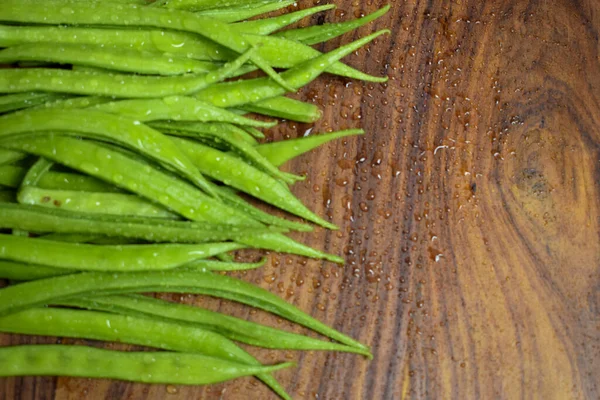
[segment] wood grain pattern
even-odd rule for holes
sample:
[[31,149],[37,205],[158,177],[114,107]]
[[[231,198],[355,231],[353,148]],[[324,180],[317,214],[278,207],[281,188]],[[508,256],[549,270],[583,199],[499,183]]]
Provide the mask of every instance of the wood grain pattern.
[[[242,276],[276,293],[330,325],[372,346],[375,357],[372,362],[356,356],[330,353],[250,350],[265,362],[296,360],[299,368],[276,373],[295,399],[599,399],[600,389],[600,4],[595,0],[403,0],[394,2],[392,11],[374,27],[392,27],[393,33],[347,59],[348,63],[375,74],[386,73],[391,79],[386,85],[371,85],[327,77],[303,90],[298,97],[323,105],[325,115],[313,131],[364,126],[369,135],[328,145],[285,166],[290,170],[307,173],[309,179],[293,189],[310,207],[341,225],[341,231],[296,235],[307,244],[346,256],[347,266],[273,254],[267,267]],[[227,399],[270,399],[275,397],[253,378],[202,388],[151,386],[79,379],[21,378],[0,380],[0,399]],[[260,312],[212,299],[189,297],[182,300],[298,332],[306,331]],[[335,21],[375,10],[385,1],[336,0],[338,11],[314,17],[312,22]],[[272,133],[275,139],[299,136],[312,126],[287,124]],[[55,340],[2,336],[1,345]],[[324,51],[359,36],[353,33],[318,47]],[[301,8],[320,2],[298,1]],[[373,24],[358,33],[373,31]]]

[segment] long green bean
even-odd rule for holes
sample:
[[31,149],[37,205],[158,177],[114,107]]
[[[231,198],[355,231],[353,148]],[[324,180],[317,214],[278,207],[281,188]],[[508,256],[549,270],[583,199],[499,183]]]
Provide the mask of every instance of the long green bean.
[[248,8],[266,3],[275,3],[281,0],[158,0],[153,6],[160,6],[173,9],[192,11],[196,11],[196,12],[204,10],[219,9],[231,7],[248,7]]
[[35,187],[26,187],[19,190],[18,201],[22,204],[36,206],[52,209],[59,209],[67,211],[91,213],[92,214],[147,217],[173,219],[177,219],[178,215],[167,210],[163,207],[152,203],[138,196],[129,194],[119,193],[101,193],[46,189]]
[[274,122],[265,122],[243,117],[230,112],[222,108],[219,108],[191,97],[183,96],[171,96],[160,99],[145,100],[139,99],[115,101],[94,106],[93,110],[122,115],[142,122],[162,120],[183,121],[218,122],[222,122],[234,124],[269,128],[277,124]]
[[319,217],[303,205],[286,187],[276,180],[246,163],[238,158],[210,147],[189,140],[178,138],[171,138],[174,142],[195,164],[201,172],[217,180],[284,210],[330,229],[337,229],[337,227]]
[[179,75],[189,73],[204,73],[214,71],[217,67],[212,63],[181,57],[175,57],[156,52],[141,51],[90,44],[67,44],[31,43],[8,48],[0,51],[0,63],[8,64],[23,61],[40,61],[64,64],[74,64],[119,71],[153,75]]
[[152,242],[165,243],[197,243],[233,240],[239,236],[279,231],[273,228],[245,228],[226,225],[203,223],[197,223],[186,221],[173,221],[134,217],[100,216],[87,213],[80,213],[55,209],[50,210],[34,206],[6,204],[0,204],[0,228],[20,229],[38,232],[73,233],[107,236],[114,236],[133,239],[141,239]]
[[65,302],[59,304],[94,310],[98,310],[126,315],[151,317],[159,320],[184,322],[210,330],[225,336],[232,340],[264,348],[296,350],[320,350],[350,352],[371,356],[369,352],[364,349],[316,339],[306,336],[288,332],[208,310],[203,308],[170,302],[141,295],[116,295],[112,296],[105,296],[85,297]]
[[76,135],[115,142],[146,156],[160,163],[172,171],[176,171],[208,193],[213,194],[206,180],[180,150],[161,133],[133,119],[92,110],[72,110],[51,109],[47,110],[36,110],[6,115],[0,118],[0,136],[11,136],[34,132],[63,131]]
[[20,237],[0,234],[0,256],[5,260],[62,268],[90,271],[142,271],[163,270],[176,268],[198,259],[208,258],[221,253],[245,247],[236,243],[176,244],[126,245],[104,246],[51,241],[37,238]]
[[[141,76],[126,74],[115,74],[107,72],[93,72],[48,68],[0,69],[0,91],[7,93],[18,93],[36,91],[43,91],[100,96],[110,96],[122,98],[151,98],[175,95],[191,95],[208,86],[232,76],[256,51],[251,49],[230,63],[224,64],[222,68],[212,72],[179,76]],[[0,15],[2,11],[2,3],[0,3]]]
[[284,14],[274,17],[241,22],[230,25],[236,32],[260,35],[268,35],[289,25],[320,12],[334,9],[336,6],[332,4],[328,4],[319,6]]
[[164,271],[149,271],[147,272],[115,273],[82,273],[22,283],[0,289],[0,316],[9,314],[39,305],[49,304],[77,298],[83,295],[97,295],[127,293],[160,292],[179,292],[203,294],[227,299],[257,307],[285,318],[302,325],[346,345],[368,351],[368,348],[360,343],[311,317],[270,292],[237,279],[208,272]]
[[[215,200],[183,181],[176,179],[169,175],[125,154],[89,141],[85,141],[65,136],[54,134],[55,135],[32,136],[13,138],[8,141],[1,141],[0,146],[8,147],[24,151],[44,157],[118,186],[164,206],[168,209],[192,220],[236,225],[255,226],[261,226],[258,222],[242,213]],[[105,160],[112,160],[108,164]]]
[[[10,333],[90,339],[125,343],[187,353],[197,353],[202,355],[249,365],[261,365],[256,359],[225,337],[197,326],[186,325],[172,321],[159,321],[147,318],[134,316],[124,316],[103,312],[45,308],[35,308],[0,318],[0,331]],[[273,377],[267,374],[260,374],[257,376],[284,398],[290,398]]]
[[341,138],[353,135],[361,135],[365,132],[360,129],[347,130],[317,135],[312,135],[299,138],[263,144],[256,146],[256,150],[265,157],[275,166],[279,166],[294,158],[318,147],[330,141]]
[[21,345],[0,348],[0,377],[19,376],[68,376],[92,378],[108,378],[136,382],[191,385],[200,385],[221,382],[239,377],[268,373],[289,367],[290,363],[270,366],[247,365],[191,353],[149,352],[121,352],[82,346],[58,345]]
[[340,23],[333,23],[306,27],[282,31],[273,35],[296,41],[299,41],[307,45],[313,45],[333,39],[353,30],[357,29],[379,18],[387,13],[390,9],[390,5],[386,5],[373,13],[361,18]]
[[65,275],[80,272],[73,270],[36,265],[32,265],[10,261],[0,260],[0,279],[6,279],[18,281],[25,281],[43,279]]
[[18,110],[37,106],[45,103],[45,102],[57,100],[65,98],[66,95],[37,92],[30,92],[28,93],[21,93],[4,95],[0,96],[0,114]]
[[279,96],[263,100],[258,102],[246,104],[239,107],[244,111],[295,121],[310,123],[317,121],[322,117],[322,112],[318,107],[312,104],[303,102],[293,99]]
[[263,14],[281,9],[294,4],[296,0],[281,0],[281,1],[257,5],[255,6],[244,6],[221,8],[200,11],[198,14],[204,17],[215,18],[224,22],[235,22],[244,20]]

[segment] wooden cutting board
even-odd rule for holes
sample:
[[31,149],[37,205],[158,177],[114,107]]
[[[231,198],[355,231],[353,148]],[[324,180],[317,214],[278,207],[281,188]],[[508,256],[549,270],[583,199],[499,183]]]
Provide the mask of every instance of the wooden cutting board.
[[[595,0],[528,1],[524,0],[398,0],[386,17],[359,31],[361,35],[388,26],[394,32],[346,59],[349,64],[374,74],[388,74],[388,84],[365,84],[326,76],[302,91],[297,97],[323,106],[324,118],[314,126],[289,123],[275,130],[272,137],[279,139],[335,129],[363,127],[369,134],[328,145],[285,166],[288,170],[309,175],[293,189],[315,212],[330,215],[341,231],[297,235],[303,242],[346,256],[347,266],[272,254],[267,267],[242,276],[279,295],[328,324],[372,346],[374,360],[346,354],[249,350],[264,362],[295,360],[299,366],[276,374],[295,399],[600,399],[600,3]],[[20,378],[0,380],[0,399],[174,399],[275,399],[265,386],[250,378],[208,387],[152,386],[86,379]],[[302,333],[307,332],[291,324],[238,305],[187,296],[182,301],[199,304],[238,316]],[[339,21],[373,11],[387,2],[335,0],[339,10],[314,17],[312,23]],[[56,339],[1,336],[0,344],[55,343]],[[352,33],[319,47],[323,52],[358,36]],[[320,2],[298,1],[302,8]]]

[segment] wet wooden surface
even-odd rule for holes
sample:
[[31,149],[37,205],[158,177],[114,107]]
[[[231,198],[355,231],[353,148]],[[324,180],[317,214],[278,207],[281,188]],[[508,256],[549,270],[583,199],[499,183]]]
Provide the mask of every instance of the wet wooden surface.
[[[340,231],[297,235],[303,242],[346,256],[346,267],[276,254],[264,269],[243,275],[247,279],[273,291],[330,325],[373,346],[374,361],[347,354],[250,350],[265,362],[296,360],[299,366],[276,374],[295,399],[600,399],[600,70],[599,55],[600,3],[594,0],[527,1],[523,0],[395,0],[392,12],[375,24],[376,28],[391,27],[393,33],[347,59],[347,63],[375,74],[388,74],[390,83],[372,85],[326,77],[301,92],[299,97],[322,105],[325,115],[313,132],[363,126],[369,134],[329,145],[285,166],[289,171],[306,172],[310,178],[293,189],[310,207],[342,226]],[[203,388],[151,386],[79,379],[23,378],[0,380],[0,399],[275,399],[265,387],[250,378]],[[297,332],[307,332],[288,323],[244,307],[202,298],[182,299]],[[341,20],[377,9],[384,1],[335,0],[339,10],[314,18],[313,22]],[[275,139],[300,136],[312,126],[288,124],[273,133]],[[3,336],[1,345],[32,342],[27,337]],[[356,37],[350,34],[318,48],[324,51]],[[57,340],[37,338],[34,343],[51,343]],[[372,31],[373,25],[359,30],[362,35]],[[317,2],[299,1],[302,8]]]

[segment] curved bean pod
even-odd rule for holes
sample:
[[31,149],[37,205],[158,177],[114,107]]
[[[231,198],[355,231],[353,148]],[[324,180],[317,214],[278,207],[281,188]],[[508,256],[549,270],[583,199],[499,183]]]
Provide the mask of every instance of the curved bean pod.
[[306,27],[288,30],[275,33],[275,36],[301,42],[307,45],[313,45],[333,39],[353,30],[357,29],[376,19],[386,14],[390,9],[390,5],[386,5],[373,13],[361,18],[340,23],[333,23]]
[[114,296],[106,296],[86,297],[61,303],[61,305],[74,306],[87,309],[98,310],[134,316],[151,317],[166,321],[186,322],[218,333],[232,340],[263,348],[297,350],[316,350],[350,352],[370,356],[369,352],[360,348],[352,347],[288,332],[219,313],[202,308],[158,299],[141,295],[116,295]]
[[242,141],[254,146],[258,144],[256,139],[242,128],[231,124],[214,122],[205,123],[201,122],[190,122],[158,121],[156,122],[149,122],[148,126],[160,131],[168,131],[172,133],[179,132],[184,132],[195,133],[197,137],[213,138],[212,142],[215,145],[222,141],[228,142],[233,139],[234,143]]
[[337,230],[336,226],[322,219],[307,208],[282,184],[270,176],[247,164],[238,158],[210,147],[192,141],[174,137],[173,141],[195,164],[201,172],[215,179],[277,207],[327,228]]
[[108,378],[136,382],[193,385],[201,385],[221,382],[239,377],[268,373],[292,366],[290,363],[271,366],[261,366],[242,364],[197,354],[161,352],[121,352],[81,346],[55,345],[21,345],[0,348],[0,377],[17,376],[67,376],[93,378]]
[[0,289],[0,315],[8,315],[31,307],[74,299],[84,295],[96,295],[151,292],[191,293],[202,294],[231,300],[259,308],[295,322],[346,345],[368,351],[367,347],[304,313],[272,293],[237,279],[208,272],[190,271],[150,271],[148,272],[113,273],[82,273],[22,283]]
[[174,244],[104,246],[51,241],[37,238],[20,237],[0,234],[0,257],[7,260],[54,267],[90,271],[141,271],[164,270],[180,267],[195,260],[206,258],[225,252],[239,249],[245,247],[236,243]]
[[147,217],[156,218],[177,219],[178,215],[167,210],[163,207],[152,203],[142,198],[135,195],[120,193],[99,193],[64,190],[58,190],[46,189],[35,187],[27,187],[20,190],[18,196],[18,201],[22,204],[42,207],[52,209],[59,209],[67,211],[82,212],[93,214]]
[[235,22],[240,21],[273,11],[279,10],[295,3],[297,0],[283,0],[276,2],[258,5],[221,8],[206,10],[198,12],[199,15],[209,18],[215,18],[223,22]]
[[[105,181],[113,183],[117,186],[130,191],[159,204],[191,220],[211,222],[225,224],[251,226],[261,226],[261,224],[244,214],[215,200],[188,184],[152,167],[145,163],[119,152],[92,142],[55,134],[51,136],[32,136],[13,138],[9,141],[0,141],[0,146],[9,147],[47,158]],[[104,160],[112,160],[109,164]]]
[[337,7],[333,4],[327,4],[325,5],[319,6],[284,14],[274,17],[236,23],[231,25],[232,29],[238,32],[259,35],[268,35],[287,26],[320,12],[330,10]]
[[[120,98],[151,98],[175,95],[191,95],[208,86],[232,76],[255,53],[255,49],[251,49],[232,62],[213,72],[178,76],[139,76],[127,74],[116,74],[105,72],[93,72],[46,68],[0,69],[0,91],[7,93],[18,93],[34,91],[45,91],[100,96],[110,96]],[[0,3],[0,15],[2,11],[2,3]]]
[[51,109],[47,110],[35,110],[12,114],[0,117],[0,137],[5,137],[37,132],[62,131],[78,136],[83,136],[95,139],[105,140],[122,145],[156,161],[172,171],[176,171],[205,191],[210,194],[214,194],[206,180],[188,158],[161,133],[137,121],[124,117],[92,110],[72,110]]
[[214,71],[216,68],[213,63],[186,58],[169,56],[158,52],[139,51],[121,48],[89,44],[68,44],[33,43],[10,47],[0,51],[0,63],[9,64],[21,61],[39,61],[63,64],[73,64],[126,72],[130,72],[151,75],[180,75],[190,73],[204,73]]
[[239,236],[251,235],[278,230],[273,228],[244,228],[226,225],[222,225],[184,221],[151,220],[147,218],[102,216],[59,210],[50,210],[34,206],[6,204],[0,204],[0,228],[20,229],[38,232],[72,233],[87,234],[135,239],[142,239],[150,242],[165,243],[199,243],[232,240]]
[[317,135],[312,135],[304,137],[282,141],[263,144],[256,146],[256,150],[266,158],[275,166],[279,166],[292,159],[333,140],[353,135],[361,135],[365,133],[362,129],[347,130]]
[[[162,321],[141,317],[116,315],[104,312],[46,308],[35,308],[0,318],[0,331],[10,333],[77,338],[125,343],[187,353],[197,353],[202,355],[249,365],[261,365],[256,359],[225,337],[200,327],[181,324],[176,322]],[[267,374],[256,375],[284,398],[291,399],[273,377]]]
[[267,122],[246,118],[191,97],[183,96],[171,96],[160,99],[143,100],[139,99],[110,102],[94,106],[93,110],[114,114],[118,114],[133,119],[144,122],[161,120],[184,121],[217,122],[224,122],[234,124],[269,128],[277,124],[277,122]]
[[317,121],[322,117],[322,112],[318,107],[312,104],[285,97],[274,97],[253,103],[246,104],[241,106],[241,110],[273,117],[289,120],[310,123]]

